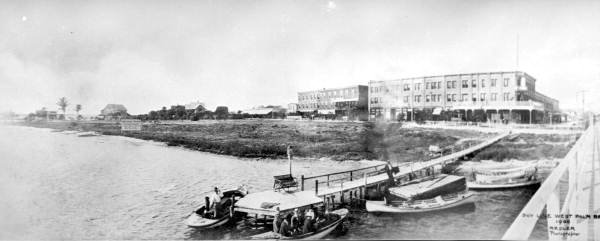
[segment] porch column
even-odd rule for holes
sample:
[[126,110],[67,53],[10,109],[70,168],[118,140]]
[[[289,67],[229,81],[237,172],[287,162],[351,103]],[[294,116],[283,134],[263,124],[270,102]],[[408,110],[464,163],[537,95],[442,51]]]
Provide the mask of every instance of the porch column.
[[530,111],[529,116],[529,124],[532,124],[532,109],[528,110]]

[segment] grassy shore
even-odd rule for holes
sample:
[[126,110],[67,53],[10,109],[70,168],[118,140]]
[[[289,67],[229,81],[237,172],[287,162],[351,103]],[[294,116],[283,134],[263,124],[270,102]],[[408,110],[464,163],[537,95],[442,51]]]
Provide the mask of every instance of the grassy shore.
[[418,128],[403,128],[397,123],[380,123],[323,122],[267,120],[231,120],[227,121],[202,121],[186,123],[165,123],[161,124],[149,123],[144,124],[141,131],[121,132],[118,124],[112,123],[68,122],[27,122],[22,125],[63,130],[96,131],[106,135],[117,135],[149,140],[164,142],[172,146],[180,146],[195,150],[242,157],[281,158],[286,156],[286,148],[288,144],[294,146],[294,156],[316,158],[330,158],[334,160],[373,160],[412,161],[428,159],[428,149],[430,145],[444,146],[457,144],[464,145],[478,143],[493,135],[474,131],[458,130],[442,130]]
[[489,160],[502,161],[511,159],[524,160],[544,160],[559,159],[564,157],[575,143],[580,135],[576,134],[518,134],[511,137],[505,138],[487,148],[486,148],[479,152],[474,156],[474,160]]

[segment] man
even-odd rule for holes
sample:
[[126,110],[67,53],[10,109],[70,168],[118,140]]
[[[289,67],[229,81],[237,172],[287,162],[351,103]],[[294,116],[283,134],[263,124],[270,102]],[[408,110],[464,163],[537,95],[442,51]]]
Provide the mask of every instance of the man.
[[300,228],[300,218],[299,213],[297,208],[292,212],[294,213],[292,217],[291,216],[290,224],[292,231],[296,231],[297,230]]
[[283,220],[279,229],[279,234],[281,234],[283,236],[290,236],[290,226],[287,220],[291,218],[291,214],[287,213],[289,214]]
[[210,199],[211,204],[210,210],[213,211],[215,219],[216,218],[217,218],[219,213],[221,198],[221,193],[218,187],[214,187],[214,192],[211,194]]
[[302,233],[305,234],[310,232],[313,230],[311,230],[313,225],[312,223],[314,218],[314,214],[312,204],[310,208],[306,210],[305,215],[304,222],[302,230]]
[[280,209],[279,207],[276,207],[276,213],[273,222],[273,232],[278,233],[279,233],[279,228],[281,224]]

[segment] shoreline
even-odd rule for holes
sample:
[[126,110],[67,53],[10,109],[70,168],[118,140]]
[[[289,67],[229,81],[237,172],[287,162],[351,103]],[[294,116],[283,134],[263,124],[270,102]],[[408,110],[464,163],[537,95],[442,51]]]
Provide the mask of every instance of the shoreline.
[[94,131],[104,135],[122,136],[165,143],[168,146],[180,146],[186,149],[216,154],[246,158],[275,159],[287,159],[286,144],[294,145],[294,158],[326,159],[337,161],[386,160],[403,162],[429,159],[427,148],[431,145],[448,146],[459,142],[465,145],[477,143],[488,137],[488,134],[461,130],[442,131],[423,128],[406,129],[397,123],[360,123],[286,122],[247,120],[236,121],[181,124],[161,124],[144,122],[141,131],[121,132],[119,124],[114,122],[58,121],[47,122],[42,121],[11,123],[15,125],[66,131]]

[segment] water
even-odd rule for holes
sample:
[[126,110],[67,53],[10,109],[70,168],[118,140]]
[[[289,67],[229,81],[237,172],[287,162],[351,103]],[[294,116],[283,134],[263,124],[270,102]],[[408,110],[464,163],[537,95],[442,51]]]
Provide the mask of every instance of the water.
[[[247,183],[251,193],[272,188],[272,176],[288,172],[287,160],[265,160],[243,159],[191,151],[158,143],[113,136],[83,137],[53,132],[47,129],[41,129],[0,125],[0,214],[0,239],[233,239],[244,238],[261,231],[246,228],[242,225],[225,227],[216,230],[200,231],[188,227],[182,222],[193,209],[202,204],[203,197],[216,185],[225,189]],[[338,239],[499,239],[532,195],[533,190],[522,189],[509,191],[487,192],[477,192],[474,204],[442,212],[411,215],[375,215],[362,212],[353,212],[349,232],[342,236],[329,236]],[[294,173],[311,175],[373,165],[365,162],[336,162],[324,160],[296,160],[294,164]]]

